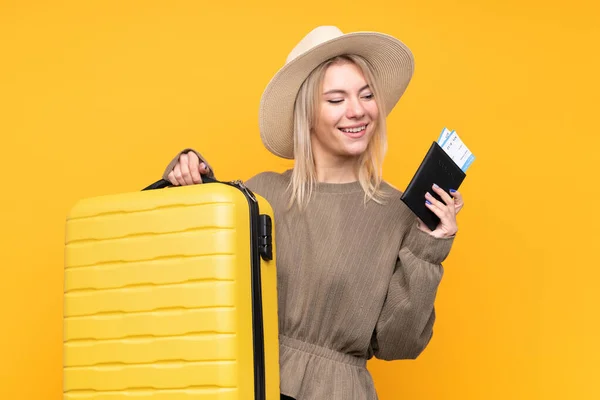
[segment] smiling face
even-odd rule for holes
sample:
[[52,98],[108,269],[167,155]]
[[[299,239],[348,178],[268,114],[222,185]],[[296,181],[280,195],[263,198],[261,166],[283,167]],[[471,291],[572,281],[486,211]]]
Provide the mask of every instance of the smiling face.
[[316,108],[316,123],[312,130],[311,139],[312,150],[316,160],[328,165],[333,165],[343,160],[356,159],[365,152],[376,128],[379,112],[372,90],[369,86],[360,68],[351,62],[339,62],[329,66],[325,72]]

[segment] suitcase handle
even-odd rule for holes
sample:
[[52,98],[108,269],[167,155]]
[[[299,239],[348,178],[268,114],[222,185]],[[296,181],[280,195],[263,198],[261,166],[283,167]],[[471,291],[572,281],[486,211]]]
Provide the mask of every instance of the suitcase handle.
[[[158,189],[175,186],[169,181],[164,179],[161,179],[142,189],[142,191],[149,190],[151,190]],[[203,183],[214,183],[219,182],[215,179],[207,176],[202,176],[202,179]]]

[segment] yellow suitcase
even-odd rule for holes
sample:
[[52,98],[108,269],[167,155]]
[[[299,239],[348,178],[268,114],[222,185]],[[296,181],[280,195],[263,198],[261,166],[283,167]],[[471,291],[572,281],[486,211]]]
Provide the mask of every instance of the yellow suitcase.
[[216,182],[199,185],[162,189],[168,182],[160,181],[140,192],[111,195],[81,200],[70,211],[66,221],[63,372],[65,400],[279,400],[279,374],[276,275],[273,211],[267,201],[245,188],[241,182]]

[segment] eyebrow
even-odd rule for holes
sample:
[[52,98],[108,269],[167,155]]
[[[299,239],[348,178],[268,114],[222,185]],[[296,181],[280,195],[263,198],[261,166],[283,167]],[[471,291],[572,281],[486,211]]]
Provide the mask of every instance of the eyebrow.
[[[344,90],[340,89],[333,89],[323,93],[323,95],[333,94],[337,93],[344,94],[348,93]],[[363,86],[359,91],[359,93],[369,88],[369,87],[368,83],[367,85]]]

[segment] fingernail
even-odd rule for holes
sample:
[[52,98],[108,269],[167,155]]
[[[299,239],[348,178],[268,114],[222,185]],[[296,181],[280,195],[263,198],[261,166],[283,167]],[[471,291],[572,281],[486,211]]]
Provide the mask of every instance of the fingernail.
[[434,183],[433,186],[435,188],[439,188],[439,186],[438,185]]
[[451,189],[450,188],[450,193],[455,193],[456,191],[457,190]]
[[425,197],[430,196],[428,197],[432,197],[430,193],[428,192],[426,192]]
[[426,201],[426,204],[431,205],[431,201],[430,203],[427,199]]

